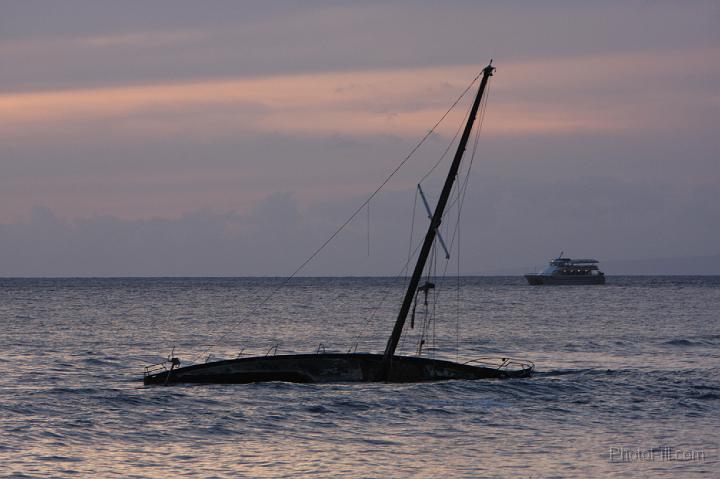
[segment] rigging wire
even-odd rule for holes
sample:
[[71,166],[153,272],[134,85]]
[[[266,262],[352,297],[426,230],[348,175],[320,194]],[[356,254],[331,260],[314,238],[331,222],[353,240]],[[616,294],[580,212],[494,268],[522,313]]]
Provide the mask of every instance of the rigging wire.
[[434,242],[430,253],[430,257],[428,263],[428,269],[426,277],[426,284],[423,286],[429,288],[425,291],[423,291],[424,295],[423,303],[424,307],[423,312],[423,321],[417,347],[417,355],[420,355],[425,342],[426,334],[429,325],[433,318],[429,313],[428,308],[427,296],[430,290],[429,286],[432,282],[432,280],[435,276],[437,269],[437,257],[438,259],[437,251],[438,243]]
[[[475,133],[475,137],[471,156],[462,186],[458,183],[458,189],[462,191],[459,202],[455,201],[450,205],[450,208],[457,203],[458,207],[458,216],[459,218],[466,196],[470,174],[474,161],[476,155],[479,138],[484,121],[486,109],[490,91],[491,82],[489,82],[484,101],[481,110],[477,129]],[[450,243],[449,250],[452,251],[456,240],[456,236],[459,236],[459,230],[460,224],[458,220],[454,228]],[[442,277],[446,277],[447,271],[450,261],[446,259]],[[440,287],[438,286],[438,292],[434,297],[437,303],[440,293]],[[457,357],[459,355],[459,338],[456,344]],[[457,325],[455,330],[459,331],[459,325]],[[459,237],[458,240],[458,249],[459,247]],[[459,307],[459,299],[458,304]]]
[[472,105],[470,105],[467,110],[463,118],[463,121],[459,123],[459,125],[453,137],[441,156],[425,175],[417,183],[421,183],[431,175],[434,171],[442,162],[450,150],[458,136],[463,127],[467,122],[467,120],[472,109]]
[[[479,138],[483,125],[492,82],[488,82],[486,93],[481,106],[478,123],[475,132],[472,153],[464,179],[462,183],[458,182],[453,187],[458,191],[460,200],[456,199],[451,202],[447,209],[450,210],[454,205],[458,205],[458,217],[460,217],[461,210],[463,205],[469,182],[470,173],[476,155]],[[412,258],[418,250],[422,244],[421,240],[409,256],[400,274],[394,278],[398,280],[408,268]],[[386,289],[385,293],[374,310],[373,313],[366,323],[366,327],[375,316],[380,307],[384,302],[390,290]],[[459,229],[459,220],[454,227],[450,244],[448,248],[452,253]],[[433,314],[434,314],[440,294],[438,287],[433,295]],[[459,357],[459,323],[456,327],[457,331],[456,353]],[[443,271],[442,277],[446,277],[450,259],[446,259]],[[433,344],[435,344],[436,327],[436,322],[432,323]],[[423,178],[427,178],[442,160],[439,160]],[[403,339],[406,336],[402,334],[398,348],[401,349],[404,343]],[[354,344],[355,350],[361,333],[359,333]],[[415,202],[417,198],[417,188],[416,190]]]
[[405,269],[411,260],[413,254],[412,247],[414,231],[414,225],[415,221],[416,213],[417,200],[419,192],[417,188],[415,188],[415,192],[414,196],[412,213],[411,220],[410,237],[408,245],[408,257]]
[[[324,242],[299,266],[266,296],[249,311],[240,321],[236,322],[235,327],[240,322],[256,312],[290,281],[332,241],[358,214],[382,189],[390,180],[410,159],[413,155],[425,142],[428,139],[473,86],[481,76],[482,72],[479,72],[466,88],[428,132],[427,132],[398,165],[373,192],[350,216],[345,222],[341,224],[329,238]],[[196,358],[203,358],[209,351],[211,344]],[[219,342],[232,332],[232,330],[225,333],[214,341]]]
[[[382,297],[373,310],[371,315],[365,323],[363,330],[355,336],[348,351],[357,350],[359,339],[363,332],[374,318],[382,305],[385,301],[392,288],[386,288]],[[407,260],[405,264],[398,274],[392,277],[393,282],[400,280],[404,276],[411,262],[412,258],[418,251],[424,242],[420,240]]]
[[[456,255],[457,259],[456,302],[456,362],[459,362],[460,325],[460,262],[461,252],[460,237],[461,239],[460,230],[461,209],[457,207],[457,251]],[[456,189],[458,203],[460,200],[461,188]],[[468,168],[467,175],[469,178],[470,168]]]
[[368,201],[367,206],[367,255],[370,256],[370,204]]
[[[412,245],[414,230],[418,192],[416,187],[413,203],[413,210],[411,222],[410,240],[408,244],[408,256],[406,262],[401,270],[393,279],[398,280],[409,270],[409,266],[413,258],[422,245],[422,237],[413,250]],[[440,165],[451,149],[469,116],[472,106],[471,104],[465,113],[463,123],[462,121],[451,140],[441,156],[418,182],[421,183],[431,175],[436,168]],[[368,325],[375,317],[380,308],[384,303],[391,288],[386,288],[385,292],[368,319],[365,323],[363,329],[366,329]],[[356,351],[359,343],[359,339],[362,334],[362,330],[354,338],[348,351]],[[486,99],[484,97],[480,115],[480,121],[476,131],[478,135],[481,127],[484,116],[484,106],[486,106]],[[438,293],[433,293],[433,311],[435,311]],[[434,347],[435,341],[435,323],[433,323],[432,331],[433,337],[432,342]],[[401,349],[403,345],[404,334],[402,335],[398,347]],[[447,210],[449,210],[455,202],[451,202]],[[445,268],[444,275],[447,269],[447,262]],[[454,188],[460,186],[456,184]],[[452,244],[449,249],[452,250]]]

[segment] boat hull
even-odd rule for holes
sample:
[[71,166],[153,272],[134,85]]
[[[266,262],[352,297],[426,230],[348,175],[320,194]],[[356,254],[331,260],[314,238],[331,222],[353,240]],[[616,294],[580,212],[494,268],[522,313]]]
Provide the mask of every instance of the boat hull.
[[524,276],[530,285],[598,285],[605,284],[605,275],[550,275],[528,274]]
[[394,356],[391,367],[386,378],[381,378],[380,372],[382,366],[383,354],[301,354],[243,358],[201,364],[178,368],[145,376],[144,384],[196,383],[205,384],[237,384],[274,381],[305,383],[358,382],[412,382],[435,381],[455,379],[465,380],[486,379],[498,379],[516,377],[529,377],[532,373],[533,367],[529,366],[518,369],[497,368],[455,363],[448,361],[417,357]]

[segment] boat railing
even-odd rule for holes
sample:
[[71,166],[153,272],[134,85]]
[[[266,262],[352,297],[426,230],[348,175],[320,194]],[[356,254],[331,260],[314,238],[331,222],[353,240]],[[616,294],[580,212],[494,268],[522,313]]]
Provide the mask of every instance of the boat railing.
[[280,343],[276,343],[271,346],[270,347],[265,354],[265,357],[270,357],[272,352],[272,356],[276,356],[278,351],[278,346],[279,348]]
[[167,363],[167,361],[163,361],[163,362],[146,366],[144,368],[144,376],[148,376],[159,372],[163,372],[168,370]]
[[523,359],[507,358],[479,357],[468,361],[462,364],[470,364],[493,368],[500,370],[504,369],[517,370],[530,371],[534,370],[535,365],[532,361]]
[[[170,359],[162,362],[150,365],[144,367],[144,376],[147,376],[166,371],[171,371],[180,365],[180,360],[174,357]],[[167,367],[169,363],[170,367]]]
[[[149,365],[144,367],[144,377],[158,373],[166,371],[171,371],[176,368],[180,366],[180,359],[174,355],[175,347],[173,347],[171,352],[165,360],[159,363]],[[169,363],[170,367],[167,367]]]

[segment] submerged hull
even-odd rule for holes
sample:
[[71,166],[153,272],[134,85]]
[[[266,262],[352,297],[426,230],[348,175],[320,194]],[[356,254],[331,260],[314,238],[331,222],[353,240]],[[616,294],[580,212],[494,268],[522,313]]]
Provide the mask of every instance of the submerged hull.
[[586,285],[605,284],[605,275],[550,275],[528,274],[524,276],[530,285]]
[[383,355],[379,354],[300,354],[242,358],[188,366],[145,376],[144,381],[145,385],[156,384],[184,383],[219,384],[236,384],[275,381],[307,383],[354,382],[418,382],[457,379],[466,380],[521,377],[529,377],[534,369],[530,363],[516,369],[505,367],[486,367],[418,357],[395,356],[387,378],[380,378]]

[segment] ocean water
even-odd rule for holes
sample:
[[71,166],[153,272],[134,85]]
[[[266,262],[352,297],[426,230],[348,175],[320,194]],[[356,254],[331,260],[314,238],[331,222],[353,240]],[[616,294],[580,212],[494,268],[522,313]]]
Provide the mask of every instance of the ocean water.
[[[380,278],[299,278],[256,307],[281,281],[270,279],[0,279],[0,477],[228,477],[514,477],[720,477],[720,277],[609,277],[606,286],[530,287],[520,278],[474,278],[450,279],[438,285],[434,321],[428,329],[429,355],[455,360],[486,356],[510,356],[534,360],[538,372],[531,379],[438,382],[417,384],[266,384],[143,387],[143,366],[163,360],[173,348],[184,364],[247,354],[329,351],[381,351],[392,327],[403,290],[403,281]],[[413,354],[424,313],[419,305],[416,328],[408,331],[401,346],[404,353]]]

